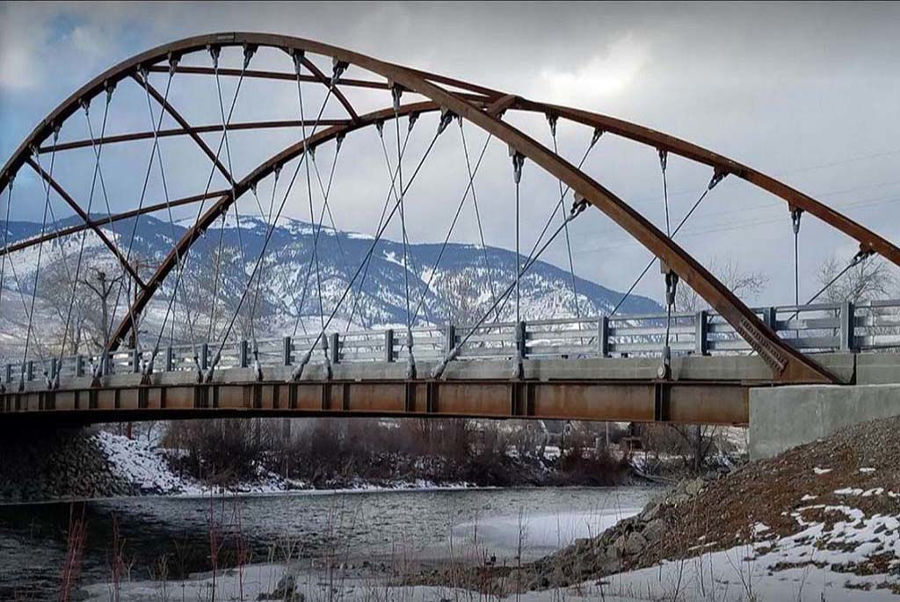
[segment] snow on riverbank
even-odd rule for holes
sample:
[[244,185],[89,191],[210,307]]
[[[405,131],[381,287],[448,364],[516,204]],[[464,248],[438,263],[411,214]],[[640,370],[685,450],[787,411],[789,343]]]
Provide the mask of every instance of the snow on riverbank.
[[[142,494],[198,496],[225,492],[219,488],[207,485],[189,477],[179,475],[171,470],[164,451],[147,441],[132,439],[106,431],[99,431],[93,436],[110,463],[115,474],[128,481]],[[253,483],[242,483],[229,490],[244,493],[267,493],[283,491],[289,488],[289,483],[276,475],[260,470],[258,481]]]
[[[214,494],[270,494],[302,490],[313,491],[312,485],[305,481],[285,478],[259,467],[256,480],[236,484],[227,488],[209,485],[191,477],[179,474],[172,470],[167,459],[165,450],[144,439],[132,439],[106,431],[98,431],[93,438],[110,464],[112,472],[128,482],[142,495],[199,496]],[[395,481],[377,485],[362,479],[355,479],[348,482],[340,491],[358,491],[363,492],[407,490],[460,489],[472,487],[471,483],[437,483],[430,480]],[[316,490],[316,492],[327,493],[335,489]]]

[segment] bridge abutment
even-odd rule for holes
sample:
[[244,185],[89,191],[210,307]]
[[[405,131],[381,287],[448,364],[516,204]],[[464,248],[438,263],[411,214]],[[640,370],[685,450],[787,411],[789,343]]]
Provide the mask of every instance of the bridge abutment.
[[[774,456],[792,447],[808,443],[827,436],[840,428],[871,420],[887,418],[900,415],[900,382],[885,384],[839,385],[808,385],[756,388],[750,389],[750,459],[760,459]],[[895,363],[894,377],[900,377]],[[887,378],[887,374],[881,373],[882,378]]]

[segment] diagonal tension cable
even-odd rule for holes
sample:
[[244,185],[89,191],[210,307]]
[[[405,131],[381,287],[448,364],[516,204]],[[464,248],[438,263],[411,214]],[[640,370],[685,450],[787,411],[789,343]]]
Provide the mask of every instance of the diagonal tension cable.
[[[670,238],[674,238],[683,226],[706,197],[709,192],[727,175],[727,172],[720,171],[716,171],[712,177],[706,189],[698,198],[673,231]],[[608,315],[608,317],[615,315],[618,310],[633,291],[638,284],[657,260],[654,256],[648,263],[613,309]]]
[[[371,259],[372,255],[370,253],[365,261],[363,273],[356,291],[347,322],[346,330],[348,332],[360,300],[363,295],[363,289],[371,263]],[[392,197],[395,193],[394,185],[399,171],[394,167],[391,174],[390,185],[384,201],[376,232],[380,230],[385,218]],[[410,114],[408,118],[409,122],[404,142],[401,149],[400,156],[404,157],[408,142],[412,131],[417,119],[417,114]],[[379,137],[383,145],[383,122],[380,121],[375,124]],[[360,317],[365,328],[362,308],[360,305]],[[383,153],[387,155],[386,146],[383,146]]]
[[432,372],[432,378],[440,378],[450,361],[456,358],[463,347],[501,302],[510,296],[516,286],[516,280],[534,265],[545,251],[560,233],[564,230],[566,223],[573,221],[586,209],[588,202],[581,198],[574,203],[565,223],[561,224],[536,252],[530,256],[517,272],[517,278],[509,284],[500,296],[472,327],[468,329],[466,334],[441,361]]
[[[422,307],[426,300],[426,296],[429,291],[438,267],[448,244],[453,231],[469,194],[470,189],[474,193],[474,178],[478,171],[488,145],[492,137],[489,133],[486,139],[476,163],[474,170],[468,165],[468,155],[466,152],[467,157],[468,175],[469,175],[467,184],[450,225],[437,257],[431,270],[423,292],[420,297],[419,301],[413,314],[413,321],[417,320],[419,311]],[[459,119],[460,129],[462,129],[462,120]],[[491,291],[493,296],[493,286]]]
[[[398,209],[399,202],[395,202],[385,221],[380,227],[365,256],[350,281],[347,285],[325,324],[325,328],[320,331],[307,352],[292,373],[292,379],[297,380],[301,377],[304,369],[311,357],[312,351],[324,335],[325,331],[335,316],[339,308],[351,290],[357,278],[372,255],[378,243]],[[405,193],[411,187],[434,146],[441,132],[437,131],[433,137],[401,194]]]

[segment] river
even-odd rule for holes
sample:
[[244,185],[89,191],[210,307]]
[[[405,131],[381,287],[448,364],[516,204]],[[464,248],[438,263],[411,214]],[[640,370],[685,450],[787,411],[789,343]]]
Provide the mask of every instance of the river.
[[[112,581],[119,549],[121,581],[182,580],[193,574],[242,565],[279,562],[290,559],[330,559],[349,566],[389,564],[398,557],[430,560],[465,557],[467,549],[503,563],[521,553],[523,560],[536,558],[572,543],[576,538],[592,536],[642,507],[654,490],[642,487],[607,488],[476,489],[397,491],[321,492],[203,498],[171,497],[145,497],[93,500],[81,503],[51,503],[0,506],[0,600],[58,600],[65,558],[80,550],[81,562],[73,599],[79,598],[79,588]],[[70,543],[69,525],[80,521],[83,526],[83,544]]]

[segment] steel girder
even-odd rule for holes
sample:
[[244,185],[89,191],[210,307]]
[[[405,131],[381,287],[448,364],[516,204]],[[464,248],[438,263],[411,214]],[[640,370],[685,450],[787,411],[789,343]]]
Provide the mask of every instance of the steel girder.
[[[571,188],[575,194],[597,207],[653,253],[718,311],[753,347],[772,369],[774,382],[835,382],[834,376],[780,340],[775,333],[752,313],[734,294],[685,251],[622,200],[555,153],[495,115],[505,110],[523,110],[553,115],[598,128],[711,166],[720,175],[731,174],[781,197],[793,209],[805,210],[858,241],[862,251],[877,253],[900,266],[900,250],[896,246],[852,220],[791,187],[742,164],[682,140],[625,121],[572,108],[530,101],[477,85],[380,61],[371,57],[318,42],[282,35],[249,33],[224,33],[187,38],[144,52],[108,70],[73,94],[38,125],[0,172],[0,190],[6,187],[17,170],[28,160],[30,150],[39,146],[81,104],[128,76],[141,83],[140,69],[162,70],[156,63],[215,46],[265,46],[330,56],[334,60],[360,67],[387,80],[386,84],[361,80],[338,80],[334,85],[317,69],[309,79],[337,89],[338,85],[390,88],[394,85],[426,97],[429,101],[404,106],[399,115],[445,108],[497,137]],[[314,147],[347,132],[394,117],[393,108],[357,116],[342,94],[340,98],[352,120],[345,124],[334,125],[276,154],[227,191],[176,244],[141,292],[128,314],[140,313],[178,259],[216,218],[261,178],[302,153],[304,146]],[[113,347],[126,336],[131,321],[125,319],[114,332]],[[173,114],[185,133],[197,140],[197,130]],[[254,77],[295,78],[287,74],[254,72]]]

